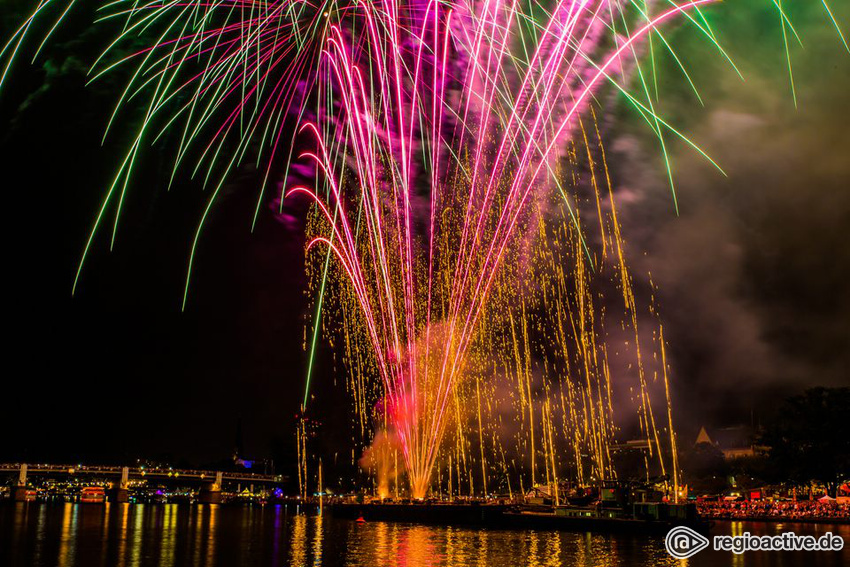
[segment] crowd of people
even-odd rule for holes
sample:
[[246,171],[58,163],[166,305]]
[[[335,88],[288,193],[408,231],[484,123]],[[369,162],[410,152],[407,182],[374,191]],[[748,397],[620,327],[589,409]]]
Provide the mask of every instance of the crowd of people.
[[809,520],[829,520],[850,521],[850,504],[839,504],[834,501],[802,500],[791,501],[745,500],[741,501],[701,501],[696,504],[701,517],[723,519],[756,519]]

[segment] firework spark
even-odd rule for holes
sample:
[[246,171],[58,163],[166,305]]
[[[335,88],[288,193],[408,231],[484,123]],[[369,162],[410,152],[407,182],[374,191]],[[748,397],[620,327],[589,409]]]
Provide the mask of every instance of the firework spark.
[[[91,81],[126,67],[129,79],[110,118],[107,135],[131,101],[144,100],[141,122],[98,211],[77,270],[74,290],[96,237],[112,218],[110,244],[114,243],[126,195],[144,146],[175,135],[173,178],[182,166],[213,188],[194,235],[183,299],[185,308],[196,247],[209,213],[230,173],[250,158],[264,171],[253,223],[276,176],[286,179],[296,159],[315,169],[314,182],[291,185],[279,203],[302,196],[312,202],[309,249],[326,248],[316,272],[320,288],[310,367],[327,290],[340,314],[338,329],[352,377],[349,381],[364,437],[380,436],[380,455],[398,450],[414,496],[423,498],[446,474],[450,493],[464,474],[473,493],[471,439],[476,438],[483,491],[492,477],[502,475],[511,492],[507,438],[513,436],[519,453],[527,453],[528,481],[536,485],[541,467],[548,483],[557,485],[566,461],[579,481],[615,475],[610,450],[614,437],[615,389],[627,386],[612,383],[608,319],[594,286],[607,270],[623,300],[632,382],[627,388],[652,456],[676,483],[677,466],[662,326],[643,338],[594,109],[613,93],[623,95],[657,136],[676,205],[666,139],[676,137],[711,159],[657,113],[656,52],[667,51],[702,103],[685,65],[662,33],[661,26],[674,18],[689,26],[736,69],[701,9],[715,0],[666,1],[562,0],[534,4],[503,0],[344,2],[299,0],[113,0],[100,7],[99,22],[116,28],[116,36],[92,66]],[[1,86],[27,38],[52,9],[58,12],[34,53],[39,53],[76,3],[41,0],[0,51]],[[780,2],[776,1],[792,92],[795,97],[789,42],[799,38]],[[499,432],[506,404],[520,432]],[[827,2],[824,9],[842,42],[845,38]],[[577,172],[582,162],[589,172],[591,191],[579,194],[588,177]],[[492,376],[509,375],[507,391]],[[643,365],[649,351],[655,363],[652,372]],[[310,149],[295,155],[303,139]],[[666,419],[655,419],[660,406]]]
[[[383,383],[385,411],[396,432],[414,497],[426,496],[459,384],[464,379],[467,357],[501,264],[528,222],[531,196],[552,186],[553,172],[581,111],[600,83],[620,72],[620,60],[662,22],[711,0],[698,0],[669,8],[644,22],[628,36],[613,38],[607,49],[609,3],[566,0],[555,5],[535,36],[533,48],[518,40],[522,23],[531,17],[515,2],[446,7],[430,1],[422,11],[402,10],[397,4],[362,4],[347,28],[332,26],[324,59],[335,79],[324,86],[333,92],[325,98],[339,103],[325,109],[318,123],[303,126],[313,134],[318,150],[302,156],[313,161],[329,190],[327,200],[307,187],[294,187],[287,196],[303,194],[315,201],[325,226],[308,246],[325,245],[334,253],[362,316],[362,323]],[[337,142],[347,149],[342,158],[333,159],[328,144]],[[414,204],[421,192],[429,197],[423,213]],[[356,27],[366,30],[365,37],[345,32]]]

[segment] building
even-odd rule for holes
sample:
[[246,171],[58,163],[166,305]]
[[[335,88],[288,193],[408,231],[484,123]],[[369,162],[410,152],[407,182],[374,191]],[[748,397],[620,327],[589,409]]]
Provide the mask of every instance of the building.
[[714,429],[711,436],[703,425],[700,430],[695,441],[694,446],[704,443],[707,443],[716,447],[723,453],[724,458],[731,459],[746,457],[753,457],[756,453],[756,447],[754,443],[754,432],[749,426],[738,426]]

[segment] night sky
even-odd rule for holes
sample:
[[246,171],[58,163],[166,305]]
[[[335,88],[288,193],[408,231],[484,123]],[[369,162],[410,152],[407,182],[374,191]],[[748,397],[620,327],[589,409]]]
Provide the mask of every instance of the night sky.
[[[75,298],[70,294],[77,263],[100,200],[125,146],[120,129],[101,147],[100,140],[121,77],[85,89],[84,75],[103,38],[86,29],[84,11],[58,33],[50,50],[32,66],[14,66],[10,86],[0,94],[0,164],[4,219],[5,328],[0,460],[121,461],[141,456],[204,464],[228,458],[233,450],[237,423],[241,419],[246,453],[259,457],[292,454],[293,417],[301,402],[307,357],[303,350],[305,321],[308,316],[302,226],[281,220],[264,204],[255,233],[249,231],[261,175],[247,166],[230,179],[201,239],[187,311],[181,314],[182,287],[192,235],[207,197],[199,184],[180,177],[169,193],[165,190],[171,157],[166,148],[148,148],[133,185],[113,252],[109,254],[107,231],[98,239]],[[730,175],[726,179],[681,144],[671,143],[680,209],[676,216],[655,141],[625,108],[610,114],[605,135],[633,270],[639,280],[652,272],[671,350],[677,409],[686,433],[701,424],[729,425],[768,413],[778,399],[809,386],[850,384],[850,172],[847,106],[850,89],[850,58],[821,13],[806,9],[795,21],[807,47],[794,53],[799,109],[793,107],[775,11],[754,8],[734,17],[728,3],[716,9],[726,45],[748,80],[743,84],[704,43],[674,36],[689,59],[707,106],[701,108],[671,69],[661,75],[662,112],[713,156]],[[334,388],[331,355],[325,346],[319,357],[313,406],[334,449],[346,452],[345,420],[337,409],[345,401],[341,386]],[[3,2],[2,35],[7,36],[24,2]],[[835,3],[838,20],[850,23],[848,5]]]

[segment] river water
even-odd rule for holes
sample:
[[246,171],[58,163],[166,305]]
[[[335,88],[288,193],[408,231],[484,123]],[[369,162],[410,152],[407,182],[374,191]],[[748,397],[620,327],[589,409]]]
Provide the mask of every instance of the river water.
[[0,566],[100,567],[269,566],[428,566],[432,565],[512,567],[516,565],[647,566],[664,565],[809,567],[850,565],[850,525],[841,525],[746,522],[718,522],[712,529],[712,535],[749,533],[769,536],[785,531],[818,536],[830,531],[843,537],[848,546],[840,552],[753,551],[738,555],[728,552],[705,550],[688,560],[675,560],[666,553],[662,537],[523,530],[503,530],[397,524],[378,522],[359,524],[326,516],[296,514],[291,507],[269,505],[265,507],[121,504],[6,504],[0,505]]

